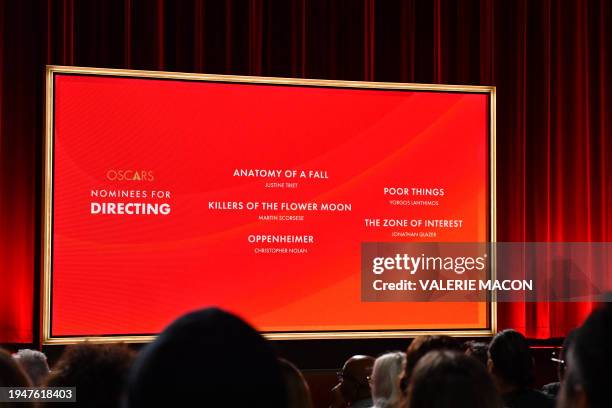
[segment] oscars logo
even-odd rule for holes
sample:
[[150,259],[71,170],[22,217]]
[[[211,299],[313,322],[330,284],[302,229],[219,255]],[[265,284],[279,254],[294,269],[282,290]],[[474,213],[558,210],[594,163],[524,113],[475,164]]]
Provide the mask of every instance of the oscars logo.
[[146,181],[151,182],[155,180],[154,174],[152,170],[125,170],[121,169],[119,170],[111,169],[106,172],[106,176],[107,180],[112,181]]

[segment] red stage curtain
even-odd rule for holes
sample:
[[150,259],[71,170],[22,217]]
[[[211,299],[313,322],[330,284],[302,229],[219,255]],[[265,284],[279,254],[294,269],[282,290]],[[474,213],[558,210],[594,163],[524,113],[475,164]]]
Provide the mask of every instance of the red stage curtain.
[[[23,0],[0,2],[0,342],[31,342],[38,331],[38,287],[40,260],[40,216],[44,65],[52,64],[215,73],[337,79],[466,84],[491,84],[497,86],[498,241],[608,241],[612,224],[606,210],[611,209],[612,83],[605,75],[611,70],[612,2],[605,0],[532,1],[482,0],[377,0],[334,1],[210,0],[99,0],[91,1],[55,0],[43,1]],[[499,304],[500,327],[515,327],[532,337],[544,338],[560,336],[583,320],[593,304]]]

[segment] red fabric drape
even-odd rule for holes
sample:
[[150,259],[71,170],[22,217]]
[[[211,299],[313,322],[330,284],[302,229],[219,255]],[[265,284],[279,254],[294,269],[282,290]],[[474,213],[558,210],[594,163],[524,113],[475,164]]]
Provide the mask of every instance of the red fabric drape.
[[[612,50],[612,2],[605,0],[532,1],[478,0],[437,0],[429,2],[410,0],[369,0],[347,1],[309,0],[228,0],[224,2],[208,0],[98,0],[94,1],[46,0],[0,1],[0,342],[31,342],[37,326],[40,237],[40,217],[44,65],[52,64],[215,73],[363,80],[496,85],[498,100],[497,123],[498,241],[608,241],[612,223],[607,211],[611,206],[611,147],[612,85],[606,74],[612,67],[610,57]],[[592,304],[499,304],[500,327],[515,327],[532,337],[562,336],[568,329],[580,323]]]

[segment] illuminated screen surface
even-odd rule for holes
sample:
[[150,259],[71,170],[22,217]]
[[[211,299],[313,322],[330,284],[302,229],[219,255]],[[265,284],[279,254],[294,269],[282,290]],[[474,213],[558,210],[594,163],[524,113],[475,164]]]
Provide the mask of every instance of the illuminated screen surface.
[[[371,88],[327,82],[287,84],[233,82],[232,78],[194,80],[64,72],[52,73],[51,179],[48,310],[50,337],[156,334],[180,314],[201,307],[216,305],[239,314],[263,332],[315,333],[357,331],[486,329],[491,326],[487,303],[361,302],[360,292],[360,247],[362,242],[481,242],[490,240],[490,92],[474,92]],[[403,220],[405,225],[367,225],[366,219]]]

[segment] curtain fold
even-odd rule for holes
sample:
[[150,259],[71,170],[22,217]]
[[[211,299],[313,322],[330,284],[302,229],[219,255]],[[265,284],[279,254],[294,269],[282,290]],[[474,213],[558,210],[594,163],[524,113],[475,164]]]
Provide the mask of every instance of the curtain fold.
[[[0,2],[0,286],[0,342],[30,343],[38,330],[38,287],[40,263],[40,218],[45,64],[52,64],[230,74],[384,81],[497,85],[497,219],[498,241],[609,241],[612,222],[607,210],[612,209],[611,155],[612,82],[606,75],[611,70],[612,27],[612,2],[605,0],[532,1],[476,0],[437,0],[429,2],[390,0],[329,1],[323,0],[230,0],[223,2],[208,0],[96,0],[84,2],[69,0]],[[587,303],[530,303],[498,304],[499,327],[515,327],[530,337],[544,338],[561,336],[581,322],[594,305]]]

